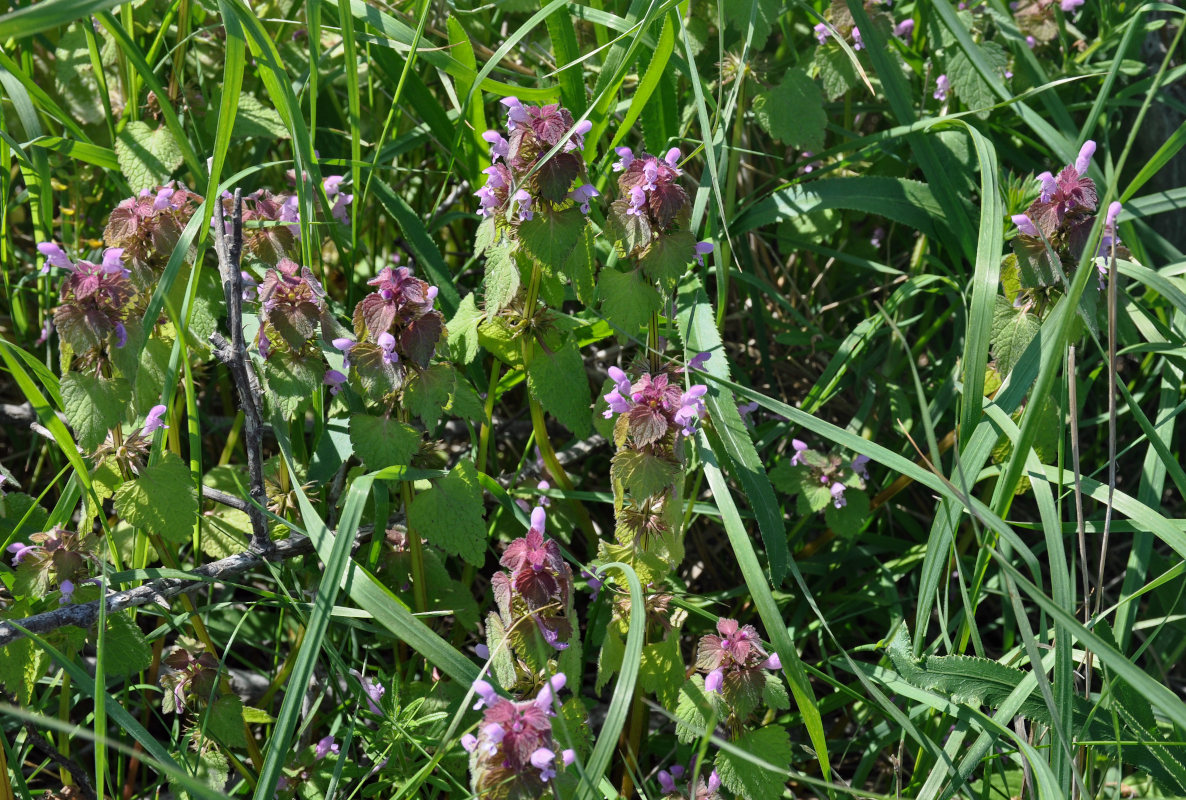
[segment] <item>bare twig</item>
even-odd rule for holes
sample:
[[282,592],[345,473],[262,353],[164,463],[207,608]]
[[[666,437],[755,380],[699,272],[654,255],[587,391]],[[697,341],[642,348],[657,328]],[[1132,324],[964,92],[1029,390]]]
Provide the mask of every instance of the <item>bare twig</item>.
[[[164,605],[168,599],[212,582],[223,580],[260,566],[266,560],[259,552],[246,551],[192,570],[193,579],[161,578],[132,589],[107,595],[107,613],[111,614],[125,609],[155,604]],[[97,619],[99,612],[99,601],[63,606],[55,610],[18,620],[0,622],[0,648],[26,635],[15,625],[37,634],[47,633],[67,625],[89,628]],[[277,562],[314,552],[312,541],[307,537],[295,534],[274,544],[268,558]],[[355,546],[369,538],[373,528],[361,527],[355,542]]]
[[222,337],[212,338],[217,353],[227,364],[234,381],[244,415],[244,431],[249,477],[249,492],[253,502],[246,509],[252,524],[251,548],[254,552],[266,555],[270,553],[273,546],[262,509],[266,503],[262,453],[262,423],[257,383],[253,381],[253,372],[248,359],[242,324],[242,302],[243,284],[240,269],[240,259],[243,243],[241,190],[236,190],[233,203],[231,237],[227,237],[220,209],[217,223],[214,227],[215,247],[227,305],[231,340],[229,348]]

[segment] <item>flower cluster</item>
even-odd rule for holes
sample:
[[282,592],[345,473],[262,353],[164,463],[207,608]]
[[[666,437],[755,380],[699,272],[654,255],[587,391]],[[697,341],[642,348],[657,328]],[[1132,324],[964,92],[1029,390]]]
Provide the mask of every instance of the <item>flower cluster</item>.
[[677,431],[685,436],[692,435],[699,423],[707,414],[703,399],[708,387],[703,384],[694,384],[684,391],[673,379],[673,374],[662,372],[655,374],[643,373],[633,383],[625,372],[612,365],[607,371],[615,388],[604,397],[609,407],[602,414],[607,419],[620,414],[614,438],[624,440],[628,437],[635,447],[647,447],[663,440]]
[[[517,98],[507,97],[501,101],[507,108],[507,138],[497,131],[486,131],[482,136],[490,144],[492,165],[483,172],[488,176],[486,185],[475,193],[479,199],[479,214],[511,225],[530,220],[539,209],[551,210],[568,201],[575,202],[584,214],[589,212],[589,200],[599,194],[592,186],[584,183],[572,185],[585,174],[584,159],[580,152],[584,145],[584,136],[592,128],[589,121],[576,122],[568,110],[555,103],[540,107],[523,105]],[[557,153],[548,155],[557,146]]]
[[739,625],[738,621],[721,618],[717,624],[718,635],[708,634],[702,637],[698,645],[696,668],[707,673],[705,680],[705,689],[722,695],[731,706],[740,694],[758,694],[766,682],[764,670],[780,670],[782,666],[777,654],[768,654],[763,647],[756,629],[749,625]]
[[[693,783],[694,768],[690,767],[686,769],[681,765],[673,765],[670,770],[660,770],[656,775],[665,800],[720,800],[721,795],[718,791],[721,781],[716,771],[712,771],[706,778],[702,775]],[[686,790],[681,790],[677,783],[687,775]]]
[[523,640],[535,630],[550,647],[560,651],[567,648],[574,632],[573,585],[572,569],[564,561],[556,541],[545,539],[546,513],[543,507],[537,507],[532,511],[530,528],[526,536],[512,541],[499,562],[508,571],[495,573],[491,581],[493,594],[498,608],[502,628],[508,632],[511,642],[524,645],[515,649],[523,656],[530,649]]
[[845,477],[842,459],[837,455],[827,456],[812,451],[805,442],[793,438],[792,445],[795,452],[790,460],[791,467],[801,467],[808,472],[807,482],[820,484],[827,487],[831,496],[831,502],[834,508],[839,509],[848,504],[844,493],[855,484],[861,489],[869,477],[867,465],[870,460],[867,456],[857,455],[850,464],[851,474]]
[[69,603],[77,585],[89,577],[88,562],[94,560],[92,539],[82,534],[56,526],[50,530],[31,535],[29,544],[18,542],[11,543],[7,549],[12,555],[12,565],[17,571],[17,577],[22,586],[22,595],[43,595],[52,587],[58,587],[61,603]]
[[[296,255],[299,230],[298,197],[294,194],[274,194],[264,188],[243,196],[243,240],[244,256],[246,260],[272,265]],[[228,192],[224,192],[221,197],[222,222],[227,233],[231,233],[230,221],[233,210],[233,196]],[[216,212],[211,221],[211,225],[217,225],[219,216]]]
[[203,704],[218,692],[219,662],[215,655],[205,651],[195,654],[199,648],[178,647],[174,652],[162,659],[162,663],[169,669],[161,675],[160,682],[165,691],[162,700],[163,713],[184,713],[190,700]]
[[[1065,166],[1056,176],[1046,171],[1037,177],[1040,187],[1039,195],[1023,213],[1011,217],[1020,234],[1013,241],[1014,252],[1023,266],[1035,270],[1039,283],[1052,284],[1058,273],[1046,267],[1058,266],[1059,270],[1068,273],[1074,269],[1087,246],[1097,209],[1098,197],[1096,185],[1087,175],[1097,144],[1089,140],[1083,145],[1074,164]],[[1111,204],[1106,215],[1104,237],[1096,255],[1108,255],[1118,243],[1115,226],[1121,206],[1118,202]],[[1057,256],[1059,264],[1050,264],[1051,255]]]
[[[433,307],[439,289],[413,276],[410,267],[383,267],[378,276],[368,282],[376,290],[359,301],[353,313],[353,326],[357,340],[342,336],[332,340],[333,346],[345,354],[344,368],[355,368],[365,387],[385,395],[399,390],[406,382],[409,366],[421,370],[427,367],[446,333],[443,315]],[[336,389],[346,380],[346,375],[331,370],[325,381]]]
[[614,151],[620,156],[613,169],[621,174],[618,179],[620,198],[613,205],[613,212],[620,217],[633,217],[636,223],[657,234],[667,232],[677,221],[686,222],[689,211],[689,196],[677,179],[684,173],[678,166],[681,155],[679,148],[671,148],[662,159],[645,153],[635,155],[629,148],[621,147]]
[[565,686],[565,676],[557,673],[547,681],[534,699],[517,702],[500,697],[489,683],[480,679],[472,685],[479,698],[474,709],[486,707],[477,735],[467,734],[460,741],[469,754],[473,790],[478,797],[511,800],[541,797],[558,771],[573,763],[576,753],[570,749],[560,749],[553,736],[551,719],[555,714],[554,704],[557,693]]
[[260,326],[257,336],[257,345],[262,356],[267,360],[276,348],[295,354],[303,350],[317,332],[317,327],[326,311],[324,290],[310,270],[287,258],[282,258],[274,268],[268,270],[258,288],[258,298],[261,303]]
[[133,315],[137,291],[123,262],[124,249],[116,247],[106,249],[99,264],[84,260],[71,262],[61,247],[54,242],[38,244],[38,249],[46,258],[46,267],[52,266],[67,270],[68,274],[60,289],[60,305],[54,309],[54,324],[63,340],[79,354],[108,342],[118,348],[127,344],[127,330],[124,323]]
[[182,232],[203,198],[174,182],[152,189],[144,189],[135,197],[125,199],[111,212],[103,237],[107,247],[123,249],[124,256],[130,264],[133,278],[139,287],[148,288],[154,283],[176,245]]

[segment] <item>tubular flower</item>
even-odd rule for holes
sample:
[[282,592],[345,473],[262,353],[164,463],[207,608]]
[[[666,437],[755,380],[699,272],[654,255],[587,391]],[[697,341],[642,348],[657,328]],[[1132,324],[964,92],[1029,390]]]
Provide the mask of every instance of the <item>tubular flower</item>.
[[946,100],[950,91],[950,82],[948,78],[945,74],[940,74],[936,80],[936,88],[933,97],[941,102]]
[[648,245],[652,238],[668,232],[675,226],[685,222],[690,211],[688,195],[677,179],[684,173],[678,166],[680,151],[674,147],[661,158],[646,153],[622,155],[619,163],[621,174],[618,179],[619,199],[611,206],[611,214],[621,223],[632,217],[641,228],[642,245]]
[[827,25],[821,22],[815,25],[813,29],[814,32],[820,45],[826,44],[829,33],[829,29]]
[[[60,336],[79,354],[99,346],[111,337],[111,344],[121,348],[126,341],[126,329],[123,324],[136,312],[135,301],[137,291],[130,278],[129,272],[123,265],[123,248],[107,248],[99,265],[83,259],[68,266],[70,272],[62,284],[60,292],[61,304],[54,310],[53,319]],[[58,254],[54,253],[54,263],[59,261]]]
[[893,30],[893,34],[901,39],[908,40],[912,38],[915,25],[913,18],[908,18],[897,24]]
[[[714,769],[708,776],[699,776],[694,786],[691,780],[695,770],[692,766],[687,769],[681,765],[674,765],[668,770],[661,770],[656,774],[665,800],[722,800],[718,790],[721,784],[720,779]],[[687,776],[686,788],[681,790],[679,783]],[[693,756],[693,766],[696,761]]]
[[[524,800],[541,796],[558,771],[573,763],[576,754],[571,750],[560,750],[552,732],[552,699],[564,684],[563,675],[557,675],[549,680],[536,698],[517,702],[499,697],[490,690],[491,699],[484,712],[477,734],[462,737],[462,746],[470,754],[471,786],[477,796]],[[475,683],[475,691],[485,692],[489,684],[480,680]]]
[[557,650],[567,649],[574,631],[573,584],[572,570],[564,561],[557,543],[544,537],[547,516],[544,507],[536,507],[531,513],[531,526],[525,536],[512,542],[502,556],[500,563],[504,570],[495,574],[491,580],[494,597],[498,608],[497,625],[507,631],[515,629],[519,636],[532,636],[533,627],[545,643]]

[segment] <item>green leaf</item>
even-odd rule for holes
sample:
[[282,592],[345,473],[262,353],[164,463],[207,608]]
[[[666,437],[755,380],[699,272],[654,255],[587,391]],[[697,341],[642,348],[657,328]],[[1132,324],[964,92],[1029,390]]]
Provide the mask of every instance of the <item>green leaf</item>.
[[150,338],[142,350],[134,384],[134,394],[133,411],[138,414],[144,414],[160,402],[171,355],[171,346],[159,338]]
[[114,149],[122,171],[134,193],[166,183],[170,176],[183,162],[182,151],[167,128],[151,129],[144,121],[132,121],[117,135]]
[[[73,118],[82,123],[94,125],[104,122],[105,112],[85,32],[82,26],[89,24],[89,20],[81,19],[72,24],[67,32],[60,37],[54,50],[53,69],[55,84],[55,93]],[[110,39],[98,38],[101,45],[100,63],[108,67],[115,63],[116,46]],[[112,84],[110,76],[108,82],[109,89]],[[21,31],[20,36],[28,35]]]
[[994,311],[991,338],[991,352],[997,363],[996,368],[1001,375],[1007,375],[1014,367],[1040,328],[1040,321],[1032,314],[1025,310],[1015,309],[1005,297],[997,296]]
[[[994,92],[962,49],[951,47],[945,60],[946,72],[955,95],[968,109],[979,109],[975,115],[981,119],[987,119],[990,112],[988,108],[996,103],[997,99]],[[1003,78],[1008,65],[1009,55],[1001,45],[991,40],[986,40],[979,43],[980,48],[989,66]]]
[[537,211],[532,219],[521,223],[518,228],[518,237],[524,252],[546,270],[556,274],[568,260],[587,225],[587,220],[577,207],[572,207],[561,211]]
[[[231,139],[239,139],[252,137],[266,140],[289,139],[291,135],[277,111],[261,102],[253,93],[241,92],[239,99]],[[212,137],[217,130],[218,115],[208,114],[206,120],[206,133]]]
[[615,454],[611,462],[611,479],[616,483],[620,483],[634,497],[641,500],[664,491],[671,487],[682,474],[680,465],[644,451],[622,449]]
[[252,527],[249,516],[244,512],[236,509],[218,507],[213,512],[200,516],[202,528],[200,541],[202,552],[216,559],[226,558],[246,550],[252,531]]
[[856,68],[848,54],[838,46],[830,41],[826,44],[816,47],[813,62],[818,71],[827,100],[835,100],[859,83],[859,79]]
[[831,503],[825,509],[825,520],[830,529],[838,536],[845,539],[851,539],[856,536],[869,515],[870,507],[868,496],[864,491],[850,488],[845,493],[845,505],[838,509]]
[[503,244],[487,250],[485,273],[485,306],[487,319],[491,319],[511,302],[518,293],[521,285],[521,276],[519,266],[514,256],[512,248],[509,244]]
[[644,645],[639,672],[639,684],[646,692],[654,694],[660,703],[666,708],[671,709],[676,707],[680,695],[679,691],[685,680],[684,665],[681,657],[678,643],[679,639],[678,630],[671,633],[660,642]]
[[749,46],[755,50],[761,50],[777,22],[784,5],[780,0],[752,0],[748,2],[730,2],[721,4],[720,11],[729,27],[739,32],[744,39],[752,23],[752,38]]
[[453,359],[467,365],[472,362],[479,352],[480,346],[477,328],[483,316],[482,312],[478,309],[475,294],[470,293],[462,300],[457,312],[447,325],[450,352]]
[[276,351],[266,363],[264,368],[265,396],[270,408],[289,418],[294,417],[302,406],[310,402],[312,396],[322,384],[327,367],[319,355],[304,357],[293,357],[281,351]]
[[823,149],[827,118],[819,88],[802,69],[795,68],[787,71],[779,84],[755,96],[753,100],[753,110],[758,124],[776,140],[801,150],[819,151]]
[[131,388],[127,381],[121,378],[105,379],[92,374],[70,371],[62,378],[60,385],[63,407],[68,420],[75,433],[79,447],[87,451],[93,450],[104,441],[109,430],[119,425],[130,404],[132,395]]
[[30,703],[36,683],[46,673],[50,657],[29,639],[19,639],[5,646],[0,662],[0,683],[10,693],[16,697],[18,703],[26,707]]
[[144,635],[139,627],[126,612],[107,615],[108,628],[105,636],[104,659],[104,670],[106,674],[114,676],[130,676],[148,669],[152,661],[152,651]]
[[243,703],[237,695],[222,695],[210,707],[205,717],[206,733],[227,747],[236,748],[245,748],[246,744],[243,715]]
[[790,741],[786,730],[782,726],[771,725],[744,734],[735,740],[728,749],[722,748],[715,762],[716,769],[723,785],[748,800],[760,800],[781,796],[785,789],[792,757]]
[[529,391],[540,403],[543,408],[580,439],[590,435],[592,428],[591,394],[583,360],[576,343],[570,340],[564,346],[550,354],[541,349],[535,354],[527,368],[527,378]]
[[594,233],[591,225],[587,225],[581,230],[581,235],[574,244],[571,252],[563,265],[563,271],[569,278],[579,301],[589,308],[593,305],[596,295],[595,277],[596,271],[596,264],[594,250]]
[[727,714],[719,694],[707,692],[704,687],[704,677],[696,673],[684,683],[679,692],[679,696],[674,714],[677,722],[676,735],[679,741],[686,744],[696,741],[709,733],[709,719],[714,715],[718,720]]
[[419,417],[428,430],[433,430],[454,393],[457,378],[454,370],[446,364],[437,364],[421,372],[412,380],[404,391],[403,400],[406,408],[413,415]]
[[688,266],[696,256],[695,249],[696,239],[689,231],[678,230],[671,233],[659,236],[644,252],[639,260],[639,265],[645,274],[653,281],[657,281],[666,292],[670,292],[687,270]]
[[461,459],[446,476],[435,482],[431,488],[417,495],[408,510],[408,523],[416,535],[424,536],[431,543],[452,554],[459,555],[468,562],[480,567],[484,563],[486,539],[482,490],[478,482],[476,469],[471,460]]
[[188,468],[176,454],[166,453],[158,463],[142,471],[138,478],[123,484],[115,494],[114,503],[117,513],[132,525],[162,536],[167,542],[182,543],[188,541],[198,514],[198,503]]
[[355,451],[368,470],[374,471],[392,466],[410,466],[412,456],[417,452],[421,441],[421,434],[410,426],[388,417],[379,417],[362,414],[353,414],[350,419],[350,437]]
[[[221,792],[225,789],[229,774],[229,767],[226,757],[218,749],[210,748],[197,755],[198,761],[193,774],[195,779],[215,792]],[[170,786],[178,800],[193,800],[198,796],[185,791],[181,785],[170,777]],[[192,757],[196,754],[190,753],[183,756],[178,753],[178,761],[182,762],[186,758]]]
[[616,330],[620,336],[635,336],[641,326],[648,323],[652,314],[661,308],[662,300],[658,292],[644,280],[637,270],[624,272],[607,268],[600,272],[596,291],[601,301],[601,313]]
[[786,687],[777,671],[766,672],[762,696],[764,704],[768,707],[775,710],[786,710],[790,708],[790,699]]
[[20,492],[11,492],[0,497],[0,546],[8,541],[17,532],[18,524],[24,539],[31,533],[45,531],[50,514],[38,504],[36,498]]

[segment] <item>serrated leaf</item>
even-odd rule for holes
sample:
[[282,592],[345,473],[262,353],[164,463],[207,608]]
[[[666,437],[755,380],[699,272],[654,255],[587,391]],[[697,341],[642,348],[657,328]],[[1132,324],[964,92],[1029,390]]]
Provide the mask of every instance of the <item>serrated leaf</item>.
[[869,514],[870,508],[868,496],[864,491],[849,488],[845,493],[845,504],[838,509],[832,503],[825,508],[825,521],[829,528],[838,536],[845,539],[851,539],[856,536]]
[[[277,111],[261,102],[253,93],[241,92],[231,138],[240,139],[251,137],[270,140],[291,138],[291,134]],[[209,114],[206,121],[206,132],[213,137],[217,126],[218,119],[217,115]]]
[[[732,742],[734,749],[720,751],[715,762],[715,767],[723,785],[748,800],[761,800],[782,796],[788,779],[792,755],[788,733],[782,726],[771,725],[743,734]],[[758,766],[752,759],[764,762],[764,766]]]
[[587,220],[578,208],[573,207],[559,211],[540,211],[534,214],[532,219],[521,223],[518,227],[518,237],[524,252],[545,269],[554,273],[559,272],[568,259],[587,225]]
[[625,272],[607,268],[600,272],[596,291],[601,301],[601,313],[620,336],[635,336],[641,326],[648,323],[652,314],[661,308],[662,300],[658,292],[644,280],[638,271],[632,270]]
[[243,703],[237,695],[223,695],[215,700],[208,710],[205,718],[207,734],[227,747],[236,748],[246,747],[243,713]]
[[176,454],[166,453],[158,463],[143,470],[137,479],[124,483],[114,495],[114,503],[117,513],[130,524],[162,536],[165,540],[176,543],[185,543],[189,538],[198,514],[197,498],[188,468]]
[[66,416],[75,433],[79,447],[87,451],[93,450],[102,443],[110,429],[119,425],[131,401],[132,394],[130,385],[123,378],[105,379],[92,374],[71,371],[66,373],[60,383],[60,391]]
[[833,501],[830,490],[830,485],[825,485],[813,480],[808,476],[800,485],[800,491],[798,496],[797,507],[800,514],[805,516],[811,514],[816,513],[829,507]]
[[652,693],[665,708],[672,709],[678,702],[680,689],[685,680],[683,663],[678,644],[678,632],[673,632],[661,641],[644,645],[639,671],[638,684],[647,692]]
[[835,100],[857,85],[859,78],[856,68],[849,56],[836,44],[830,42],[816,48],[812,62],[818,70],[824,93],[828,100]]
[[355,451],[368,470],[375,471],[392,466],[407,466],[420,446],[421,434],[410,426],[395,419],[355,413],[350,419],[350,437]]
[[652,281],[657,281],[668,293],[674,288],[696,256],[695,249],[696,240],[689,231],[678,230],[660,236],[645,250],[638,262],[642,270]]
[[786,710],[790,708],[790,698],[786,687],[779,671],[770,671],[765,674],[765,685],[763,689],[762,698],[766,706],[775,710]]
[[431,543],[452,554],[458,555],[479,568],[485,560],[486,531],[481,487],[478,482],[476,469],[471,460],[461,459],[446,476],[435,482],[431,488],[417,495],[408,510],[408,523],[416,535],[424,536]]
[[[987,109],[998,101],[992,89],[962,49],[957,46],[950,47],[945,62],[946,73],[955,94],[968,109],[979,109],[975,115],[981,119],[987,119],[991,111]],[[979,42],[979,46],[985,59],[997,74],[1003,77],[1008,65],[1009,56],[1005,49],[995,42],[988,40]]]
[[718,721],[728,710],[718,706],[723,705],[719,694],[707,692],[704,687],[704,677],[697,673],[687,680],[679,691],[679,695],[674,714],[677,722],[676,735],[679,741],[686,744],[696,741],[711,732],[709,725],[710,717],[715,716]]
[[169,361],[171,356],[171,346],[160,339],[153,338],[146,342],[141,354],[135,377],[133,411],[138,414],[145,414],[154,406],[160,403]]
[[585,225],[568,258],[564,263],[563,270],[572,283],[576,295],[579,301],[589,308],[593,305],[596,295],[595,277],[596,267],[594,252],[594,233],[591,225]]
[[611,478],[614,482],[619,483],[634,497],[640,500],[665,491],[670,488],[682,474],[681,466],[646,451],[623,449],[614,454],[611,464]]
[[[185,759],[193,758],[196,754],[198,761],[193,777],[216,792],[224,792],[229,775],[229,766],[225,755],[216,749],[212,748],[204,751],[200,754],[189,753],[184,756],[178,755],[177,761],[182,764]],[[170,779],[170,786],[178,800],[196,800],[196,796],[185,791],[181,785]]]
[[29,534],[44,531],[48,523],[49,513],[37,503],[36,498],[20,492],[11,492],[0,497],[0,543],[14,537],[19,525],[22,538],[27,539]]
[[1004,297],[996,297],[990,342],[991,351],[1001,375],[1008,375],[1037,333],[1041,325],[1034,315],[1025,310],[1015,309]]
[[117,135],[114,149],[121,170],[134,192],[156,187],[168,181],[169,177],[183,162],[182,151],[166,127],[153,130],[144,121],[132,121]]
[[319,355],[304,357],[292,357],[282,352],[276,352],[266,363],[264,368],[265,396],[271,409],[278,411],[287,418],[295,416],[302,406],[310,402],[312,395],[322,384],[327,367]]
[[445,364],[438,364],[419,373],[408,385],[403,396],[404,405],[412,415],[419,417],[429,432],[434,429],[455,391],[456,374],[452,368]]
[[23,705],[28,705],[32,698],[37,681],[46,673],[50,660],[48,655],[30,639],[23,638],[6,645],[0,661],[0,684]]
[[787,71],[779,84],[757,95],[753,100],[753,110],[758,124],[775,139],[787,145],[803,150],[817,151],[823,149],[827,119],[823,104],[823,98],[818,87],[802,69],[795,68]]
[[478,325],[478,334],[480,345],[508,366],[516,367],[522,364],[522,350],[515,333],[509,326],[506,320],[502,318],[496,318]]
[[756,7],[752,6],[750,2],[727,2],[721,4],[720,11],[728,26],[745,37],[751,23],[751,10],[752,16],[753,35],[750,45],[755,50],[761,50],[772,31],[784,6],[780,0],[757,0]]
[[614,675],[620,670],[624,653],[625,642],[616,626],[610,625],[607,630],[605,640],[599,653],[597,674],[595,680],[595,691],[600,693]]
[[510,246],[505,244],[487,250],[485,274],[485,308],[487,319],[493,319],[495,315],[509,304],[519,292],[521,281],[520,269]]
[[457,312],[447,325],[450,352],[453,359],[467,365],[472,362],[479,352],[480,346],[477,328],[483,317],[482,312],[478,309],[475,295],[471,292],[462,300]]
[[219,508],[212,512],[201,516],[202,527],[200,540],[202,552],[216,559],[226,558],[246,550],[252,531],[250,519],[246,513],[237,509]]
[[578,438],[584,438],[590,435],[592,427],[591,397],[583,360],[575,343],[570,341],[561,348],[549,354],[541,349],[537,351],[527,369],[528,388],[532,396],[536,398],[547,412],[551,414]]
[[152,651],[142,631],[126,612],[107,616],[108,628],[105,635],[104,668],[106,674],[113,676],[126,676],[133,675],[148,669],[152,661]]
[[[55,82],[55,90],[63,105],[76,120],[84,124],[93,125],[103,121],[105,114],[85,33],[81,25],[90,24],[89,18],[76,22],[60,37],[54,50],[53,66]],[[100,62],[108,67],[114,63],[115,43],[99,39],[103,43]],[[116,83],[108,78],[109,90]]]

